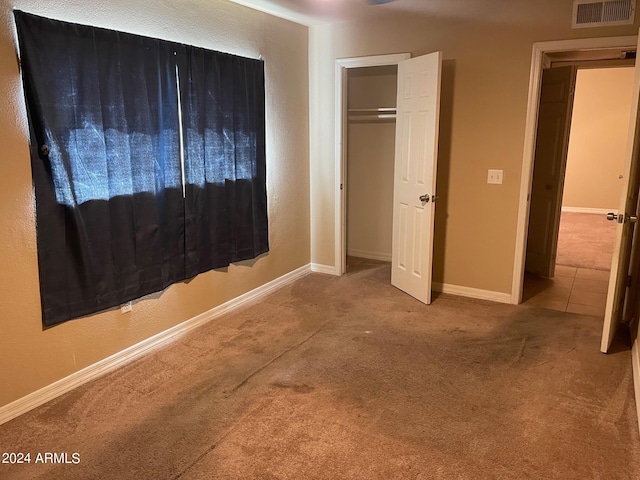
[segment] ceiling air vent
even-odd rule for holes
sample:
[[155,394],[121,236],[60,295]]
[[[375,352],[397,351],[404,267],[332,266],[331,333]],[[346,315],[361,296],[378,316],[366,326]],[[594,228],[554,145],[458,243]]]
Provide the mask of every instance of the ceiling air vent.
[[575,0],[573,6],[572,28],[580,28],[619,25],[633,24],[635,13],[635,0],[606,0],[602,1],[584,0]]

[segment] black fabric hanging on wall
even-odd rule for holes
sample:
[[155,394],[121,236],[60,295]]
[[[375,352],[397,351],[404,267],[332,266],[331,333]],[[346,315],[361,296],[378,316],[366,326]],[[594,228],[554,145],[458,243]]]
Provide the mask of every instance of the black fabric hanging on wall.
[[37,237],[43,322],[46,326],[117,305],[163,288],[184,278],[184,208],[180,178],[180,164],[177,93],[174,54],[170,44],[152,39],[45,19],[15,11],[31,136],[31,158],[36,200]]
[[265,146],[265,121],[264,62],[198,48],[185,46],[178,54],[185,144],[186,212],[186,268],[188,277],[238,261],[253,258],[269,250],[267,209]]
[[[136,299],[207,270],[257,256],[269,250],[267,213],[264,62],[145,37],[62,22],[15,11],[31,140],[30,147],[36,206],[37,240],[43,325],[50,326]],[[181,165],[178,78],[181,86],[185,163]]]

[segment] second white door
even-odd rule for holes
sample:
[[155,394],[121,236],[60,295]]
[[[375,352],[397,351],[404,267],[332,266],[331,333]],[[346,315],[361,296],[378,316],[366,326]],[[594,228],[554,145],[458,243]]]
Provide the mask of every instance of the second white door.
[[576,75],[576,66],[544,69],[542,79],[533,178],[531,190],[528,236],[526,254],[526,271],[547,278],[554,278],[556,255],[560,222],[563,189],[568,149]]

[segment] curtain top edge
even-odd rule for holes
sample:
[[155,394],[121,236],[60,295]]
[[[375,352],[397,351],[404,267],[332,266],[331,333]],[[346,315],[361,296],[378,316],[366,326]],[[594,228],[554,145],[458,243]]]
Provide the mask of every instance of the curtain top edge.
[[86,29],[85,34],[90,33],[89,30],[96,30],[108,34],[114,34],[125,36],[135,40],[145,42],[149,41],[166,43],[176,50],[183,48],[200,50],[208,52],[214,52],[220,55],[247,60],[265,63],[261,53],[258,58],[254,57],[249,57],[233,53],[216,50],[201,46],[188,44],[181,42],[164,38],[158,38],[146,35],[107,28],[99,26],[91,25],[63,20],[55,19],[35,14],[14,8],[13,11],[16,27],[18,27],[19,20],[23,23],[27,21],[37,22],[41,26],[53,22],[61,24],[68,28],[72,28],[78,31]]

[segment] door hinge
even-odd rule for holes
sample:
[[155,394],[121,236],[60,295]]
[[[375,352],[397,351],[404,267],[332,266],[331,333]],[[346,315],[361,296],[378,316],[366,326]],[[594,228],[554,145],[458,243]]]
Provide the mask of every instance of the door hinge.
[[628,275],[626,281],[626,285],[627,287],[631,287],[633,282],[633,277],[630,275]]
[[343,185],[341,182],[340,186],[340,190],[343,190]]

